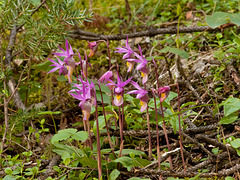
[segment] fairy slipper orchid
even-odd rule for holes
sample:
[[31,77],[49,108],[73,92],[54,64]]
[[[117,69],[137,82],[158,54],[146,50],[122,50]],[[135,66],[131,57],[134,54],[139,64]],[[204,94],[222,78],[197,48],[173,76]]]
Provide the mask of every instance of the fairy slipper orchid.
[[160,96],[160,102],[163,102],[168,96],[170,92],[170,87],[168,86],[164,86],[166,87],[162,87],[157,90],[157,91]]
[[132,81],[131,80],[131,84],[138,90],[133,90],[127,93],[128,94],[137,94],[136,98],[140,99],[140,103],[141,107],[140,111],[143,112],[145,110],[146,110],[148,102],[148,98],[149,100],[147,93],[148,95],[148,91],[145,91],[147,90],[141,88],[136,82]]
[[140,70],[142,78],[142,82],[144,85],[147,81],[148,80],[149,68],[147,64],[148,64],[148,61],[143,57],[141,48],[139,45],[139,49],[140,55],[138,55],[138,54],[134,52],[134,53],[137,58],[135,61],[135,62],[139,63],[136,68],[138,70]]
[[114,90],[115,97],[114,98],[114,104],[117,106],[119,106],[123,104],[123,98],[124,90],[124,86],[128,84],[131,80],[133,78],[130,78],[126,81],[124,82],[118,75],[117,78],[117,83],[111,82],[107,84],[107,86],[111,86],[111,85],[115,87]]
[[90,48],[90,52],[89,57],[91,57],[96,53],[98,48],[99,42],[88,42],[88,47]]

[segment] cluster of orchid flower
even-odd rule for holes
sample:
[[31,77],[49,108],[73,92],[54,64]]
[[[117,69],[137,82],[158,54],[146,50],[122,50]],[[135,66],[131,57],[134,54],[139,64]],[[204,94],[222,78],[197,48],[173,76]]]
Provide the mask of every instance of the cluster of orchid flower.
[[[123,79],[119,74],[117,70],[117,78],[115,81],[114,78],[112,68],[110,59],[109,46],[108,45],[109,62],[109,71],[103,74],[101,78],[99,79],[97,84],[100,89],[100,83],[105,83],[109,88],[114,95],[113,104],[119,107],[119,112],[120,114],[120,106],[122,106],[122,115],[119,114],[119,118],[122,117],[119,120],[119,125],[121,140],[121,145],[123,141],[123,126],[124,114],[123,110],[124,102],[124,87],[129,83],[133,85],[136,89],[126,93],[127,94],[137,94],[136,98],[140,100],[141,107],[140,111],[144,112],[147,108],[148,137],[149,135],[149,157],[151,160],[151,141],[150,126],[148,110],[148,100],[149,102],[148,91],[146,87],[146,83],[148,79],[149,71],[148,62],[145,58],[142,53],[141,47],[138,45],[138,50],[140,55],[131,48],[128,43],[128,37],[126,41],[126,46],[121,46],[123,47],[117,49],[116,53],[123,53],[123,59],[126,61],[128,68],[127,72],[131,72],[134,67],[134,64],[137,63],[136,70],[140,71],[142,78],[143,88],[138,84],[132,80],[132,77],[125,81]],[[87,57],[90,57],[92,57],[96,52],[98,48],[99,42],[106,42],[102,40],[95,42],[89,42],[88,47],[90,48],[90,52],[89,56],[87,55],[85,50],[85,58],[83,61],[79,52],[75,54],[71,46],[66,39],[66,50],[60,47],[61,52],[54,53],[57,57],[57,61],[49,59],[53,64],[54,68],[47,73],[50,73],[59,70],[59,74],[63,74],[68,79],[69,83],[72,83],[72,78],[74,71],[79,64],[81,67],[81,76],[78,76],[76,70],[76,79],[78,83],[73,83],[74,89],[70,90],[69,94],[80,101],[79,106],[81,107],[83,116],[84,123],[88,122],[87,123],[88,128],[90,145],[91,145],[91,140],[89,120],[90,115],[92,106],[95,106],[97,110],[97,103],[96,95],[95,84],[87,79],[87,66],[91,66],[87,61]],[[155,98],[156,94],[158,95],[160,102],[162,112],[162,103],[168,96],[170,92],[170,86],[160,87],[158,83],[158,89],[154,90],[155,89],[150,90],[152,91],[155,103],[155,110],[156,108],[156,102]],[[100,141],[99,136],[98,115],[96,110],[97,134],[98,160],[98,164],[99,178],[101,178],[101,164]],[[162,113],[163,121],[163,127],[169,151],[170,151],[170,148],[166,131],[165,123],[164,118],[164,113]],[[74,59],[74,55],[78,55],[80,61],[76,62]],[[157,133],[158,135],[158,125],[157,114],[156,116],[156,125]],[[158,155],[159,167],[160,169],[160,159],[159,161],[160,154],[158,150]],[[153,58],[153,63],[155,67],[155,71],[157,68],[155,62]],[[181,127],[180,122],[180,114],[179,117],[179,127]],[[158,146],[159,148],[159,140],[158,136],[157,136]],[[109,142],[111,142],[111,138],[109,136]],[[170,167],[172,163],[170,159]],[[63,57],[65,59],[60,58],[59,57]],[[157,77],[157,71],[156,74]]]
[[[64,57],[63,61],[57,57],[57,61],[49,59],[53,64],[49,66],[56,66],[47,73],[50,73],[59,70],[59,75],[64,74],[69,81],[69,83],[72,83],[72,76],[75,69],[77,65],[80,65],[82,70],[81,71],[83,79],[80,75],[77,79],[80,84],[72,84],[76,89],[70,90],[69,94],[80,101],[79,106],[81,107],[83,114],[83,119],[86,120],[89,118],[92,105],[96,104],[95,93],[95,87],[93,83],[87,80],[87,64],[91,66],[87,61],[87,57],[85,52],[85,60],[82,60],[79,51],[78,56],[80,60],[77,64],[74,58],[75,54],[71,46],[66,39],[66,50],[60,47],[61,52],[55,53],[54,54],[60,57]],[[149,98],[148,97],[148,92],[146,88],[142,88],[135,82],[130,78],[124,82],[122,78],[117,73],[117,82],[115,83],[113,79],[113,72],[109,70],[105,73],[103,75],[99,80],[100,83],[105,83],[110,89],[114,91],[115,96],[113,102],[117,106],[121,106],[123,103],[124,88],[129,82],[137,89],[131,91],[125,94],[137,94],[136,98],[140,99],[141,111],[146,110]],[[148,78],[149,71],[148,62],[142,54],[141,46],[139,46],[140,55],[131,49],[128,43],[128,37],[125,45],[120,48],[117,48],[117,53],[124,53],[123,58],[127,63],[128,68],[128,72],[131,72],[133,68],[135,63],[138,63],[136,69],[141,72],[142,80],[143,85],[147,82]],[[168,95],[170,91],[169,85],[158,89],[157,92],[160,96],[160,102],[164,101]],[[91,57],[96,53],[98,46],[99,42],[93,42],[88,45],[90,52],[89,57]]]
[[72,83],[72,76],[75,69],[77,65],[80,65],[82,70],[81,69],[82,77],[87,80],[84,81],[81,77],[80,75],[78,79],[76,80],[82,83],[80,84],[75,84],[74,82],[73,87],[77,88],[76,89],[70,90],[69,93],[71,95],[75,98],[79,100],[80,100],[79,106],[81,107],[83,115],[83,119],[86,120],[90,117],[91,107],[96,104],[95,95],[95,87],[93,83],[88,81],[86,77],[87,77],[87,64],[91,67],[91,66],[87,61],[87,57],[85,52],[85,60],[82,60],[81,57],[80,53],[78,51],[78,56],[80,60],[80,61],[76,63],[77,62],[73,59],[75,54],[71,46],[66,39],[66,50],[65,50],[60,47],[59,48],[62,52],[58,53],[54,53],[55,55],[60,57],[64,57],[63,61],[56,57],[57,58],[57,62],[49,58],[47,59],[50,60],[53,64],[49,66],[55,66],[53,69],[48,72],[49,73],[59,70],[59,75],[62,74],[69,80],[69,83]]

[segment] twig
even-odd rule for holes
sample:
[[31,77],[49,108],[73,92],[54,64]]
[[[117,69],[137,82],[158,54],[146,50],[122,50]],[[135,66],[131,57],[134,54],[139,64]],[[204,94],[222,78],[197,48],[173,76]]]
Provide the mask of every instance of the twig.
[[[113,40],[119,40],[129,38],[139,37],[146,36],[151,36],[149,37],[155,36],[161,34],[177,34],[177,27],[173,27],[171,28],[152,28],[148,30],[144,31],[131,33],[129,34],[125,34],[109,35],[97,34],[81,30],[80,28],[71,32],[70,32],[69,36],[82,40],[90,40],[94,41],[99,40],[106,40],[104,39]],[[221,29],[219,28],[214,28],[216,29],[211,28],[208,26],[196,26],[194,27],[180,27],[179,29],[179,33],[184,33],[201,32],[206,30],[210,32],[221,31]],[[235,25],[233,24],[230,26],[223,27],[226,28],[231,27]]]
[[219,148],[227,151],[228,149],[229,151],[229,152],[235,155],[237,155],[237,152],[231,147],[230,146],[228,147],[224,144],[220,142],[216,139],[212,139],[207,137],[207,136],[199,134],[195,136],[197,137],[196,138],[200,140],[215,146],[219,147]]

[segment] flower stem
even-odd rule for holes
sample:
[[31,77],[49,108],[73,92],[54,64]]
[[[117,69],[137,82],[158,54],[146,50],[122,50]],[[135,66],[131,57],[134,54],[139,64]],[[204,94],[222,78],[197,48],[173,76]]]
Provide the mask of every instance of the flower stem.
[[[98,173],[99,180],[102,178],[102,174],[101,161],[101,155],[100,140],[100,135],[99,128],[98,115],[97,106],[97,102],[96,104],[95,110],[96,114],[96,118],[97,134],[97,153]],[[95,93],[95,97],[96,99],[96,95]]]
[[120,136],[120,140],[121,138],[120,145],[122,143],[123,139],[122,125],[122,120],[121,113],[121,109],[119,106],[119,122]]
[[[167,143],[168,151],[170,151],[170,147],[167,133],[165,122],[164,118],[164,114],[163,109],[162,102],[160,101],[161,112],[163,120],[163,128],[165,136],[166,141]],[[155,71],[157,82],[157,88],[161,88],[160,87],[158,79],[157,66],[154,59],[152,59],[155,69]],[[169,157],[170,161],[170,168],[173,169],[172,160],[171,156]],[[160,98],[161,94],[160,96],[159,94],[159,100]]]
[[[170,148],[167,132],[164,118],[164,115],[162,103],[160,100],[161,111],[162,112],[161,115],[162,113],[163,123],[163,128],[165,136],[166,141],[167,143],[168,151],[172,150]],[[173,169],[172,161],[172,157],[170,155],[169,159],[170,163],[170,168]],[[158,98],[160,99],[160,97]]]
[[[125,119],[124,119],[125,117],[124,117],[124,101],[122,105],[122,116],[121,116],[121,125],[122,125],[122,127],[121,127],[122,140],[121,143],[123,143],[123,126],[124,126]],[[123,95],[124,96],[124,95]],[[124,97],[123,98],[124,98]]]
[[91,136],[90,127],[89,118],[87,121],[87,128],[89,136],[89,145],[91,149],[92,151],[93,149]]
[[[147,110],[146,114],[147,112],[146,116],[147,114],[147,121],[148,131],[149,145],[149,160],[151,160],[152,154],[152,146],[151,137],[151,133],[150,122],[149,117],[148,104],[147,107],[146,112]],[[146,91],[146,84],[144,84],[144,88]]]
[[101,89],[99,82],[97,85],[98,85],[100,91],[102,104],[104,118],[105,120],[105,122],[107,133],[108,138],[109,142],[112,152],[116,159],[116,156],[114,152],[114,149],[111,139],[109,132],[108,126],[107,122],[105,109],[104,106],[103,97]]
[[158,167],[160,171],[161,167],[160,155],[159,142],[159,138],[158,123],[157,108],[156,99],[155,94],[153,89],[152,93],[153,92],[154,103],[155,107],[155,114],[156,118],[155,116],[156,122],[156,126],[157,140],[157,151],[158,163]]
[[185,163],[183,152],[182,139],[181,123],[180,118],[180,100],[179,85],[177,81],[177,86],[178,100],[178,113],[179,111],[178,115],[179,129],[179,131],[180,141],[179,141],[181,153],[183,166],[184,170],[184,172],[186,172],[186,168]]

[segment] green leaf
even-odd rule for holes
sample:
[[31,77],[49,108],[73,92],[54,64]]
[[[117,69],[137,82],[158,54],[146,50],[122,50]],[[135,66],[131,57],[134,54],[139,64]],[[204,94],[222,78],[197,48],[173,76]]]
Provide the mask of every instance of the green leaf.
[[198,104],[194,102],[188,102],[183,104],[182,104],[180,108],[181,109],[187,106],[196,105]]
[[52,151],[56,153],[61,156],[62,156],[63,152],[67,151],[68,152],[69,152],[71,156],[73,153],[78,155],[79,156],[83,156],[83,152],[79,149],[73,146],[70,146],[58,143],[54,143],[53,146]]
[[[234,38],[233,41],[235,43],[239,46],[240,44],[240,38]],[[236,49],[234,47],[232,52],[236,52]],[[229,53],[229,50],[228,51]]]
[[[104,93],[102,95],[103,97],[103,102],[107,104],[111,104],[111,101],[110,96]],[[96,96],[98,101],[102,101],[101,99],[101,95],[99,91],[96,91]]]
[[219,120],[219,124],[230,124],[236,120],[237,120],[238,116],[238,114],[234,113],[231,114],[227,116],[222,117],[220,121]]
[[240,26],[240,22],[239,13],[235,13],[237,14],[228,14],[229,19],[230,17],[231,22],[239,26]]
[[122,164],[123,166],[123,167],[127,168],[128,171],[130,171],[133,166],[133,163],[132,158],[125,156],[121,157],[120,157],[114,160],[114,162],[117,162]]
[[236,180],[232,177],[228,176],[224,179],[227,180]]
[[[123,149],[122,151],[122,155],[129,155],[130,153],[134,153],[133,154],[141,156],[141,155],[145,155],[145,153],[141,151],[132,149]],[[120,150],[114,152],[117,154],[119,154]]]
[[4,172],[8,175],[12,175],[12,171],[13,172],[11,168],[7,167],[8,168],[4,169]]
[[164,102],[167,102],[165,103],[170,104],[170,101],[176,97],[178,96],[178,94],[174,92],[171,92],[171,90],[168,96],[165,100]]
[[63,162],[65,165],[69,165],[70,161],[70,157],[71,157],[69,153],[70,152],[64,151],[61,156],[62,160],[63,158]]
[[231,97],[230,97],[225,101],[223,101],[220,105],[220,106],[224,106],[224,115],[227,116],[239,110],[240,110],[240,99]]
[[57,172],[60,172],[62,170],[57,166],[53,166],[53,170]]
[[230,142],[231,146],[235,148],[239,148],[240,146],[240,139],[238,138]]
[[62,112],[58,111],[55,112],[51,111],[44,111],[37,113],[40,115],[47,115],[60,114]]
[[177,10],[177,14],[179,17],[180,13],[181,15],[182,9],[179,3],[178,2]]
[[212,16],[208,16],[206,17],[206,21],[209,27],[210,26],[211,28],[215,28],[220,26],[229,22],[228,17],[228,13],[222,12],[214,12]]
[[58,131],[58,133],[53,136],[51,142],[53,143],[58,142],[62,140],[66,140],[67,139],[71,137],[69,136],[71,136],[75,133],[76,133],[77,130],[72,128],[68,129],[66,129]]
[[178,55],[182,58],[188,59],[189,56],[187,52],[176,48],[168,47],[168,46],[163,49],[159,51],[163,53],[171,52]]
[[12,175],[7,175],[1,180],[16,180],[17,178],[10,176]]
[[116,169],[115,169],[110,173],[109,178],[109,180],[116,180],[117,178],[120,174],[120,172]]
[[88,133],[85,131],[80,131],[72,135],[72,139],[74,139],[80,141],[86,141],[88,138]]
[[178,116],[174,115],[175,116],[170,116],[170,122],[172,126],[174,133],[175,134],[177,133],[175,132],[179,130],[179,127]]
[[85,156],[78,158],[80,163],[85,167],[96,168],[97,166],[97,161],[92,158],[86,157],[88,156]]
[[235,149],[237,152],[238,156],[240,156],[240,149]]
[[[108,86],[101,84],[100,83],[101,90],[103,93],[104,95],[106,93],[111,94],[111,91]],[[98,85],[95,85],[96,92],[97,91],[99,91],[99,89]],[[99,82],[93,80],[92,82],[96,84],[97,83]]]
[[219,151],[219,149],[217,148],[213,148],[212,151],[214,155],[217,155]]
[[[103,115],[101,116],[99,116],[98,119],[99,126],[99,130],[102,130],[105,126],[105,119]],[[97,130],[96,121],[94,121],[93,130],[94,134],[96,135]],[[113,116],[114,115],[110,114],[106,116],[106,117],[107,122],[109,118]]]
[[142,168],[150,164],[151,162],[145,159],[141,159],[140,157],[135,157],[134,156],[133,161],[134,166],[137,166]]
[[22,170],[20,166],[17,166],[14,170],[12,174],[15,175],[22,173]]
[[190,180],[196,180],[200,178],[198,177],[202,174],[200,173],[195,176],[189,179]]

